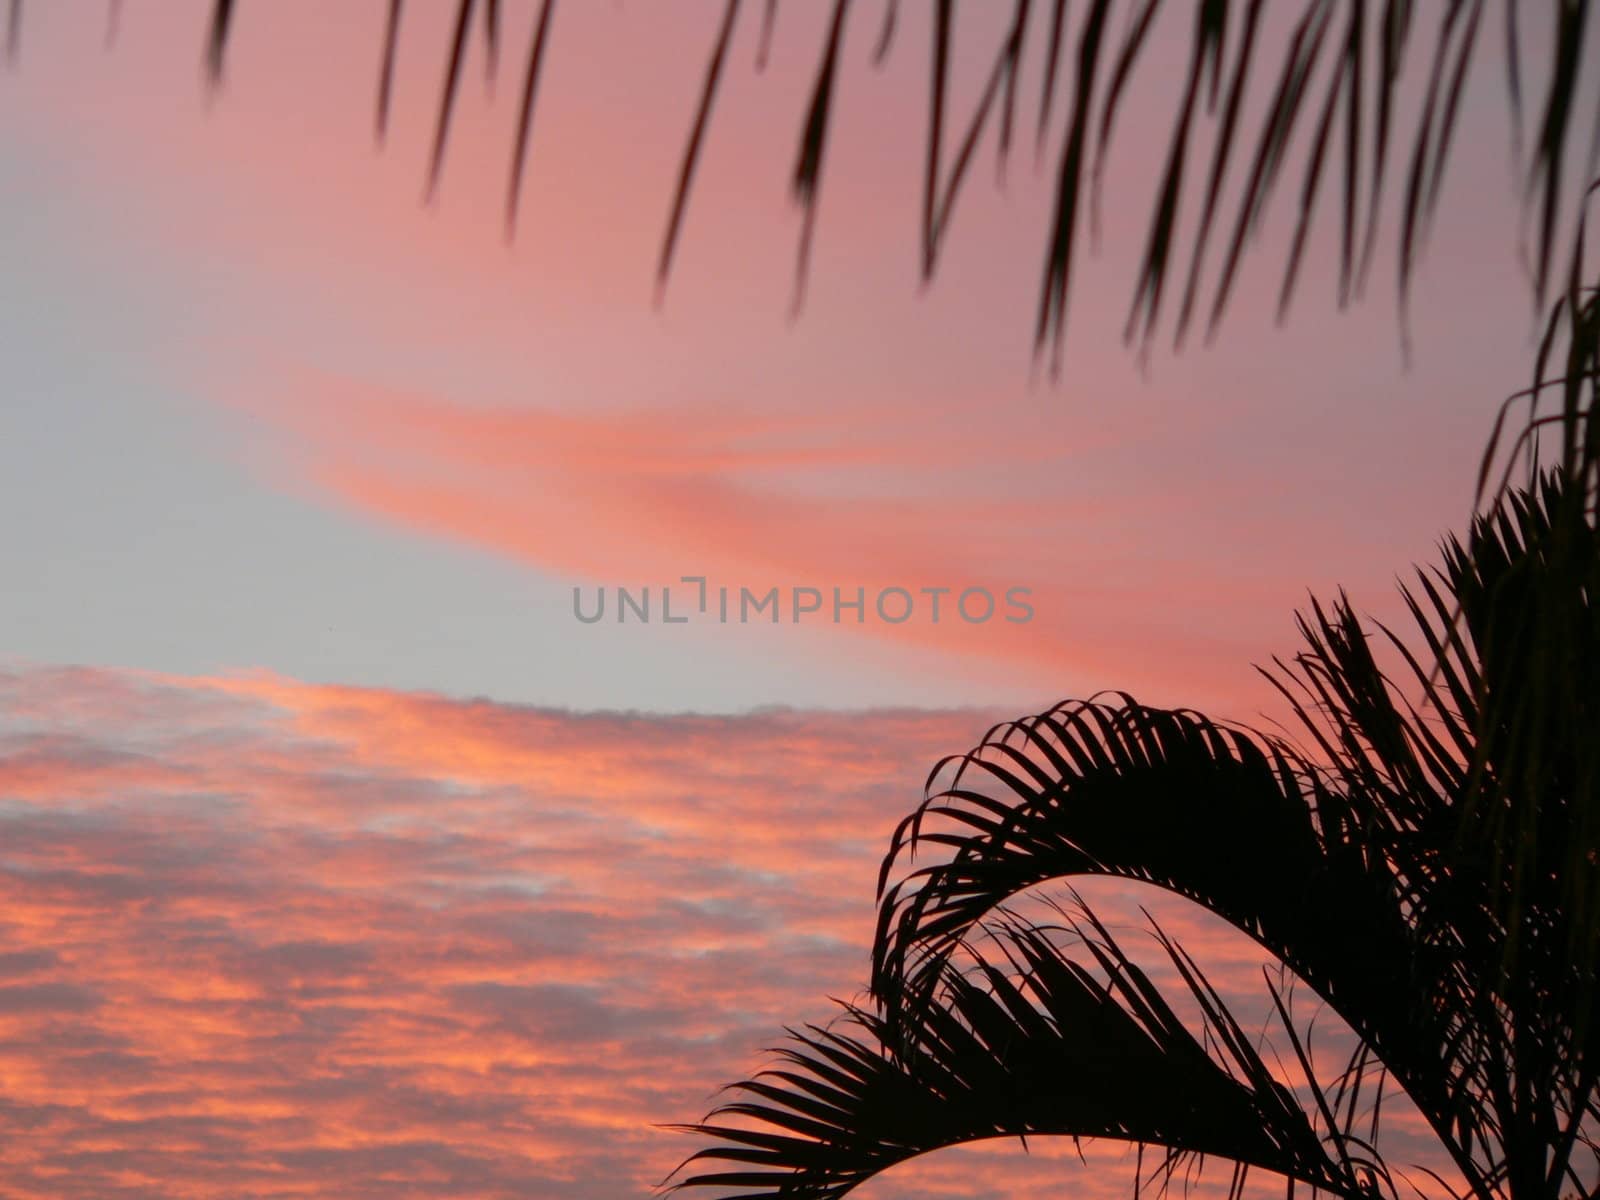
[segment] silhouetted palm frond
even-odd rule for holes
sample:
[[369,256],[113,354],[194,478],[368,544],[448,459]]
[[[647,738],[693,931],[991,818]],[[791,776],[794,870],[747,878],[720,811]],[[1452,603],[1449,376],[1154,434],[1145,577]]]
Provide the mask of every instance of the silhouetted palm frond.
[[[1348,1087],[1380,1069],[1409,1096],[1478,1200],[1544,1200],[1593,1195],[1600,1178],[1600,1107],[1596,1098],[1597,835],[1600,827],[1600,539],[1589,476],[1558,466],[1504,496],[1403,593],[1417,629],[1409,639],[1365,628],[1344,596],[1300,619],[1307,649],[1270,673],[1300,718],[1302,742],[1222,726],[1194,712],[1150,709],[1125,696],[1069,704],[991,730],[976,749],[935,766],[927,800],[896,829],[880,878],[872,983],[877,1011],[855,1014],[873,1070],[929,1140],[913,1141],[867,1097],[832,1114],[837,1128],[793,1128],[765,1149],[750,1195],[830,1196],[913,1148],[1008,1132],[1093,1133],[1224,1155],[1201,1127],[1140,1125],[1139,1101],[1111,1093],[1112,1134],[1074,1107],[1098,1099],[1071,1064],[1104,1040],[1139,1085],[1163,1093],[1170,1062],[1149,1063],[1103,1028],[1104,1002],[1054,1002],[1038,993],[1038,981],[1063,969],[1040,930],[1018,923],[1005,906],[1035,886],[1089,875],[1139,881],[1196,902],[1256,941],[1336,1012],[1360,1042]],[[1349,1164],[1336,1103],[1313,1085],[1302,1116],[1349,1179],[1375,1187]],[[992,1101],[954,1086],[974,1061],[996,1096],[1017,1088],[1030,1107],[1001,1128],[969,1116]],[[1215,1056],[1238,1021],[1168,942],[1191,999],[1201,1005]],[[781,1127],[785,1105],[812,1093],[803,1072],[762,1085],[763,1105],[731,1110]],[[1106,987],[1146,1031],[1159,1024],[1114,985],[1128,968],[1089,914]],[[713,1121],[698,1128],[723,1143],[708,1158],[757,1136]],[[1009,1075],[1012,1051],[1043,1066],[1048,1085]],[[994,936],[1010,966],[998,972],[973,947]],[[1287,1009],[1281,1026],[1312,1081],[1315,1075]],[[812,1039],[790,1061],[820,1067],[826,1043]],[[1250,1076],[1246,1059],[1214,1062],[1236,1080]],[[1363,1143],[1367,1166],[1384,1179],[1373,1136]],[[1283,1114],[1256,1122],[1282,1135],[1293,1125]],[[1264,1166],[1270,1156],[1257,1146],[1235,1160]],[[1304,1180],[1306,1163],[1272,1167]],[[976,960],[980,989],[959,965]]]
[[[963,972],[945,969],[938,983],[938,999],[916,1028],[914,1055],[898,1053],[880,1016],[848,1006],[846,1030],[809,1026],[778,1052],[782,1065],[733,1088],[742,1095],[690,1129],[720,1143],[689,1158],[680,1187],[720,1187],[741,1198],[839,1196],[879,1172],[927,1151],[992,1138],[1054,1135],[1118,1139],[1163,1149],[1163,1179],[1186,1159],[1209,1156],[1272,1173],[1351,1199],[1377,1196],[1387,1172],[1361,1135],[1335,1115],[1338,1099],[1312,1079],[1312,1109],[1283,1082],[1192,961],[1174,942],[1161,941],[1199,1016],[1193,1030],[1104,927],[1086,912],[1055,930],[1009,922],[992,932],[999,951]],[[1087,964],[1066,951],[1066,941],[1080,946]]]
[[[1002,165],[1012,148],[1025,71],[1037,74],[1036,151],[1044,153],[1054,128],[1055,200],[1044,236],[1034,344],[1059,363],[1070,289],[1121,111],[1133,94],[1164,97],[1167,90],[1148,67],[1151,31],[1165,19],[1188,24],[1190,54],[1172,107],[1172,140],[1157,179],[1125,330],[1128,341],[1147,345],[1166,322],[1170,298],[1179,297],[1170,330],[1180,342],[1197,319],[1214,332],[1233,294],[1245,258],[1282,186],[1292,186],[1295,217],[1280,289],[1280,317],[1294,293],[1323,193],[1331,187],[1336,211],[1337,299],[1347,305],[1367,281],[1389,191],[1398,185],[1397,285],[1406,296],[1440,200],[1466,83],[1494,21],[1489,0],[1301,0],[1268,6],[1264,0],[1199,0],[1185,7],[1157,0],[1013,1],[985,83],[964,121],[949,111],[950,75],[958,47],[955,0],[929,0],[931,59],[919,256],[923,277],[934,276],[960,191],[990,131]],[[1508,109],[1533,227],[1528,264],[1539,304],[1561,272],[1559,252],[1600,149],[1600,128],[1580,132],[1579,101],[1597,63],[1588,0],[1556,0],[1546,8],[1503,0],[1500,25]],[[803,288],[839,74],[851,64],[845,50],[861,0],[834,0],[799,133],[791,190],[802,210],[797,293]],[[744,0],[728,0],[713,40],[673,196],[658,266],[658,283],[668,274]],[[503,20],[498,0],[456,0],[428,170],[430,193],[443,168],[463,56],[472,39],[483,38],[492,70]],[[553,0],[529,0],[538,5],[528,52],[508,187],[507,228],[515,224],[541,63],[561,38]],[[388,124],[397,43],[404,26],[401,0],[388,0],[377,86],[377,127],[380,141]],[[1527,97],[1523,23],[1530,11],[1550,27],[1540,97]],[[238,3],[215,0],[203,51],[209,75],[220,77]],[[884,0],[870,55],[878,63],[906,34],[898,0]],[[765,0],[759,33],[761,66],[775,26],[776,0]],[[10,0],[7,45],[14,54],[21,31],[21,0]],[[1535,100],[1529,138],[1522,131],[1529,100]],[[1420,84],[1415,97],[1401,89],[1411,76]]]

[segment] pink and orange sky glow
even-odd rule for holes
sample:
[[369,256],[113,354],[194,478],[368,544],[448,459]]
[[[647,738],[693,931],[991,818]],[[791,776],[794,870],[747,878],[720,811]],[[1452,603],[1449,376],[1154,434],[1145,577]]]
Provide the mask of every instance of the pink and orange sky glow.
[[[1282,716],[1254,665],[1295,651],[1294,610],[1342,585],[1376,619],[1403,614],[1393,584],[1469,514],[1478,455],[1501,399],[1526,382],[1539,323],[1521,257],[1523,225],[1495,53],[1466,84],[1458,143],[1401,348],[1388,240],[1364,302],[1336,312],[1331,237],[1316,239],[1288,323],[1273,323],[1290,204],[1276,206],[1217,341],[1138,357],[1120,339],[1171,104],[1131,92],[1106,176],[1099,250],[1076,283],[1060,380],[1032,360],[1032,322],[1052,181],[1024,149],[997,180],[988,156],[962,197],[936,282],[916,277],[928,28],[911,4],[886,65],[869,66],[876,17],[850,32],[804,305],[791,315],[797,216],[785,189],[829,6],[785,5],[767,69],[756,73],[756,20],[737,34],[668,289],[657,306],[653,276],[669,199],[722,3],[569,5],[555,19],[515,242],[501,221],[516,72],[488,84],[473,45],[438,196],[422,196],[452,4],[408,4],[388,145],[373,146],[373,98],[385,3],[240,0],[224,83],[209,95],[200,74],[203,0],[126,5],[109,49],[100,0],[27,5],[20,55],[0,77],[0,503],[0,889],[0,1196],[88,1198],[643,1197],[694,1145],[657,1125],[696,1119],[795,1022],[820,1019],[863,986],[877,861],[936,759],[971,746],[993,721],[1110,688],[1247,722]],[[583,623],[572,590],[671,585],[692,574],[732,588],[1029,588],[1031,622]],[[862,1188],[868,1200],[994,1195],[1127,1194],[1130,1161],[1120,1148],[1043,1146],[935,1155]],[[1260,952],[1215,923],[1170,902],[1156,911],[1230,991],[1258,988]],[[975,8],[963,23],[955,86],[975,92],[1008,10]],[[1157,29],[1150,72],[1186,53],[1183,21]],[[505,4],[505,45],[524,46],[536,5]],[[1138,929],[1138,889],[1110,890],[1111,911]],[[1402,1114],[1392,1135],[1429,1163],[1426,1142]]]

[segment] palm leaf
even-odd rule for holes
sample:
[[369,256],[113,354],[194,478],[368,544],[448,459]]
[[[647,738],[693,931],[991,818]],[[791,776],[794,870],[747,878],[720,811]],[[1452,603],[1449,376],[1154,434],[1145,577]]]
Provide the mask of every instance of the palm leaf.
[[[1127,697],[1075,703],[993,729],[976,750],[935,766],[927,799],[896,831],[881,877],[871,1010],[848,1006],[849,1032],[814,1027],[796,1034],[780,1068],[736,1086],[742,1096],[689,1129],[715,1142],[689,1160],[683,1185],[734,1188],[740,1196],[834,1197],[914,1154],[984,1138],[1047,1134],[1117,1138],[1164,1147],[1167,1163],[1211,1154],[1350,1197],[1394,1190],[1377,1143],[1386,1080],[1407,1092],[1478,1200],[1542,1200],[1593,1193],[1600,1166],[1591,913],[1596,859],[1595,729],[1600,726],[1600,622],[1589,599],[1600,587],[1593,492],[1556,471],[1507,496],[1404,593],[1419,643],[1364,627],[1346,597],[1301,618],[1308,649],[1272,674],[1300,716],[1308,746],[1216,724],[1193,712],[1147,709]],[[1309,1037],[1283,988],[1271,990],[1277,1023],[1304,1086],[1287,1088],[1187,953],[1162,936],[1190,1018],[1124,953],[1090,910],[1056,928],[1022,922],[1007,905],[1035,885],[1081,874],[1137,880],[1189,898],[1255,938],[1345,1020],[1357,1039],[1347,1066],[1331,1084],[1318,1079]],[[1389,645],[1412,698],[1379,665],[1378,646]],[[1367,1133],[1356,1129],[1361,1096],[1373,1096]],[[1082,946],[1093,967],[1065,953],[1068,940]]]
[[514,234],[525,170],[527,152],[538,88],[555,0],[542,0],[529,49],[521,93],[517,129],[505,217],[508,237]]
[[[1086,875],[1130,879],[1159,887],[1203,906],[1261,944],[1318,992],[1371,1046],[1427,1114],[1466,1113],[1475,1124],[1483,1123],[1465,1067],[1439,1072],[1436,1049],[1448,1041],[1460,986],[1443,958],[1409,924],[1383,843],[1369,837],[1369,813],[1327,787],[1309,761],[1281,742],[1218,726],[1196,713],[1145,708],[1124,696],[1119,704],[1077,702],[993,730],[976,750],[935,767],[930,798],[896,829],[880,878],[880,917],[874,952],[873,991],[884,1008],[886,1028],[910,1039],[937,1001],[936,986],[952,956],[985,917],[1019,893],[1052,880]],[[889,882],[918,852],[929,850],[938,857]]]
[[[778,1051],[778,1066],[732,1088],[739,1096],[686,1130],[716,1140],[679,1168],[691,1172],[675,1186],[733,1188],[730,1197],[836,1198],[891,1166],[931,1150],[997,1137],[1067,1136],[1117,1139],[1166,1148],[1170,1161],[1217,1156],[1345,1197],[1369,1197],[1386,1169],[1361,1140],[1307,1111],[1300,1098],[1275,1076],[1256,1044],[1191,961],[1169,940],[1161,943],[1181,977],[1183,998],[1199,1012],[1197,1035],[1150,977],[1088,913],[1054,931],[1010,922],[993,930],[1000,952],[962,972],[945,969],[938,984],[940,1002],[918,1030],[916,1055],[897,1054],[880,1016],[848,1005],[844,1028],[807,1027]],[[1312,1080],[1313,1112],[1332,1112],[1328,1098]],[[1081,945],[1087,964],[1064,950],[1064,941]]]
[[[1477,1194],[1550,1195],[1585,1178],[1578,1150],[1594,1151],[1600,1114],[1595,1098],[1595,890],[1600,706],[1600,551],[1592,512],[1555,473],[1507,497],[1404,595],[1419,631],[1410,641],[1382,628],[1369,633],[1346,597],[1301,618],[1307,650],[1271,674],[1299,716],[1309,748],[1214,724],[1196,713],[1147,709],[1131,701],[1074,703],[994,729],[977,749],[935,768],[927,801],[897,828],[882,873],[873,983],[890,1037],[910,1055],[949,961],[986,916],[1026,889],[1054,879],[1094,874],[1151,883],[1202,905],[1261,943],[1326,1000],[1409,1093]],[[1380,667],[1373,637],[1389,645],[1411,686],[1404,690]]]
[[[1446,0],[1424,7],[1407,0],[1369,0],[1300,0],[1284,42],[1261,34],[1262,0],[1205,0],[1194,6],[1190,67],[1174,104],[1166,166],[1158,175],[1126,326],[1127,340],[1147,345],[1162,328],[1162,296],[1174,270],[1184,273],[1183,298],[1172,328],[1180,341],[1208,290],[1209,330],[1217,329],[1288,164],[1300,155],[1304,164],[1281,288],[1280,311],[1286,310],[1315,228],[1318,197],[1328,181],[1336,194],[1336,297],[1342,306],[1359,294],[1373,259],[1397,144],[1409,137],[1396,238],[1398,290],[1406,299],[1441,198],[1466,84],[1482,51],[1485,0]],[[933,0],[928,142],[918,254],[923,275],[934,275],[971,151],[991,119],[998,122],[1001,153],[1009,144],[1021,74],[1028,60],[1041,59],[1037,138],[1041,147],[1062,93],[1068,97],[1067,126],[1055,153],[1056,198],[1044,239],[1034,347],[1059,362],[1077,253],[1086,160],[1104,163],[1121,103],[1146,83],[1150,29],[1174,7],[1157,0],[1089,0],[1074,23],[1064,0],[1053,0],[1049,21],[1029,22],[1029,0],[1018,0],[990,77],[965,123],[968,147],[950,171],[943,170],[943,132],[957,124],[947,99],[950,64],[959,61],[952,0]],[[1531,272],[1540,303],[1560,277],[1558,249],[1571,231],[1600,143],[1591,138],[1585,173],[1572,182],[1577,100],[1593,79],[1588,0],[1564,0],[1552,8],[1553,36],[1536,129],[1523,138],[1526,79],[1514,2],[1507,0],[1505,90],[1534,233]],[[807,108],[791,187],[803,210],[796,278],[803,287],[837,82],[848,0],[836,0]],[[497,57],[501,6],[486,0],[482,23],[472,21],[472,0],[461,0],[449,48],[428,172],[428,195],[437,188],[469,28],[483,29],[491,72]],[[725,17],[715,36],[708,81],[691,116],[684,165],[673,192],[659,268],[669,269],[693,171],[715,104],[731,18]],[[205,57],[212,79],[220,75],[237,3],[215,0]],[[399,4],[390,0],[378,86],[380,137],[390,108]],[[1265,72],[1273,80],[1256,133],[1240,128],[1251,80]],[[1183,211],[1191,168],[1209,158],[1200,213],[1188,222]],[[873,59],[881,62],[899,29],[897,0],[887,0]],[[1401,111],[1401,82],[1421,63],[1426,71],[1417,112]],[[1226,251],[1207,283],[1204,252],[1219,228],[1227,232]],[[514,195],[524,169],[525,116],[515,136],[511,189]],[[1415,26],[1433,23],[1431,53],[1411,54]],[[764,64],[776,6],[768,0],[756,66]],[[1250,169],[1228,199],[1227,170],[1242,157]],[[21,0],[11,0],[8,42],[14,51],[19,36]],[[1319,79],[1325,82],[1313,121],[1301,121]],[[1119,6],[1129,13],[1120,39],[1111,34]],[[1075,22],[1076,54],[1061,62]]]

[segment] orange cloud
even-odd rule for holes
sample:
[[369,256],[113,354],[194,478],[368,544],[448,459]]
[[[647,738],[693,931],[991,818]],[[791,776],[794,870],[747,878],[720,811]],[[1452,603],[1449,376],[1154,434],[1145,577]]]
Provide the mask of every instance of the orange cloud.
[[[263,464],[283,484],[434,537],[471,544],[585,584],[591,611],[597,585],[610,589],[612,619],[618,586],[673,587],[678,615],[699,596],[680,576],[694,573],[728,590],[736,615],[740,587],[759,595],[776,586],[788,626],[796,588],[816,588],[823,612],[803,619],[808,628],[827,626],[826,653],[847,654],[855,637],[891,639],[947,661],[1002,663],[1023,694],[1094,690],[1106,681],[1173,703],[1227,703],[1246,712],[1267,695],[1249,667],[1251,640],[1241,623],[1272,590],[1259,573],[1201,561],[1187,564],[1186,592],[1164,604],[1150,594],[1151,563],[1134,561],[1115,533],[1119,523],[1155,517],[1171,497],[1109,500],[1075,484],[1070,473],[1080,456],[1096,452],[1094,440],[1072,452],[1016,450],[1011,430],[980,427],[939,405],[878,405],[845,428],[824,412],[779,405],[767,411],[705,403],[576,413],[555,407],[473,405],[310,370],[258,379],[237,394],[251,419],[290,436],[285,456]],[[879,618],[874,599],[892,587],[909,592],[916,615],[901,624]],[[960,620],[955,605],[968,587],[986,590],[995,604],[987,621]],[[846,601],[865,594],[864,620],[847,608],[830,624],[835,588]],[[1195,629],[1196,604],[1225,617],[1207,635]],[[1006,594],[1014,587],[1033,615],[1024,622]]]
[[[652,1126],[699,1115],[718,1086],[751,1069],[785,1022],[827,1017],[826,995],[851,995],[863,979],[875,867],[890,824],[916,800],[929,763],[979,736],[990,713],[768,711],[736,716],[576,713],[362,688],[307,685],[269,674],[196,679],[97,670],[28,668],[0,674],[0,1187],[15,1197],[641,1196],[689,1147]],[[1051,1152],[1021,1158],[1003,1146],[906,1166],[872,1186],[877,1198],[949,1195],[963,1164],[979,1163],[998,1195],[1026,1195],[1046,1178],[1070,1178],[1098,1198],[1127,1187],[1127,1164],[1100,1156],[1092,1173]],[[1260,960],[1252,944],[1170,904],[1157,910],[1227,987],[1248,987]],[[1137,923],[1137,891],[1124,885],[1102,896],[1115,920]]]

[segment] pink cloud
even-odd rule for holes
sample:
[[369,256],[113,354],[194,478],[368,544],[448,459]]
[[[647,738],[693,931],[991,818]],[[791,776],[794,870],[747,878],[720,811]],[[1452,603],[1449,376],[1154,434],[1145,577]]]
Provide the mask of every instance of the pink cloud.
[[[700,1115],[718,1087],[753,1068],[786,1022],[828,1017],[827,995],[853,995],[864,976],[875,868],[890,824],[916,801],[929,763],[974,741],[991,717],[978,711],[766,712],[724,717],[565,712],[352,687],[310,686],[270,674],[194,679],[95,670],[30,668],[0,674],[0,913],[0,1187],[15,1197],[582,1196],[642,1194],[690,1147],[653,1125]],[[865,1193],[886,1199],[946,1195],[968,1165],[979,1164],[999,1194],[1024,1196],[1046,1178],[1070,1179],[1094,1196],[1121,1194],[1128,1164],[1101,1150],[1086,1171],[1051,1149],[1022,1158],[1008,1147],[982,1147],[901,1168]],[[1157,910],[1226,986],[1247,987],[1260,960],[1252,945],[1171,904]],[[1136,892],[1104,895],[1114,920],[1137,925]]]
[[[251,421],[290,436],[283,454],[260,465],[281,484],[416,532],[473,545],[591,585],[666,586],[691,571],[737,591],[817,587],[827,606],[836,587],[847,600],[864,587],[868,605],[885,588],[905,588],[916,598],[917,617],[901,625],[872,618],[829,625],[831,652],[842,656],[856,637],[890,639],[948,661],[1003,663],[1019,692],[1048,695],[1079,680],[1107,681],[1168,702],[1222,701],[1247,710],[1264,695],[1249,667],[1249,638],[1238,616],[1203,634],[1192,625],[1193,600],[1155,603],[1149,563],[1137,563],[1117,530],[1129,522],[1163,523],[1171,496],[1102,497],[1080,483],[1076,471],[1129,436],[1110,428],[1076,441],[1070,454],[1043,441],[1017,449],[1011,429],[972,423],[954,405],[878,402],[847,427],[823,410],[776,403],[769,411],[704,403],[573,412],[559,407],[473,405],[322,372],[300,371],[234,389]],[[1250,613],[1277,589],[1257,571],[1238,572],[1191,543],[1182,586],[1212,609]],[[956,596],[967,587],[985,588],[996,600],[996,616],[981,625],[955,619]],[[1023,587],[1034,618],[1011,624],[1005,593]],[[924,588],[949,588],[936,624]]]

